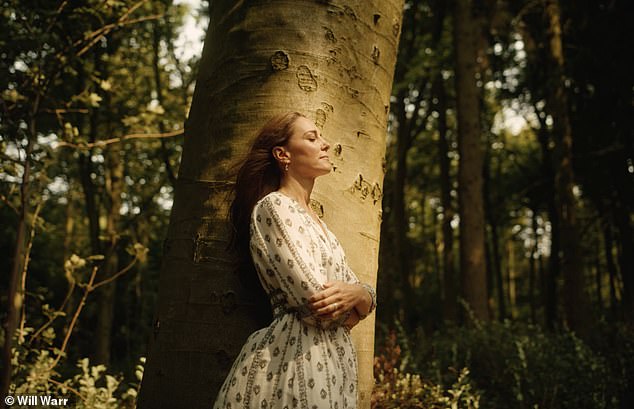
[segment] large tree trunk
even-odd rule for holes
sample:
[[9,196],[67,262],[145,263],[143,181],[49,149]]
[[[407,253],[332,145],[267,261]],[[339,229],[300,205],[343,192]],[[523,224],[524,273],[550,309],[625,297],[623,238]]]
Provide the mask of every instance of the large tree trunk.
[[549,59],[548,66],[550,71],[549,78],[552,84],[548,87],[549,91],[547,108],[554,119],[553,132],[555,142],[556,164],[556,172],[555,176],[557,208],[560,218],[562,259],[561,266],[564,280],[563,297],[565,314],[567,323],[570,328],[583,334],[587,332],[590,322],[589,306],[587,299],[584,295],[585,286],[576,216],[576,200],[573,192],[574,180],[572,149],[573,138],[568,110],[567,96],[564,86],[564,59],[560,18],[559,0],[548,0],[545,9],[549,39],[548,52]]
[[[260,325],[255,314],[260,307],[249,298],[249,292],[239,283],[225,250],[227,240],[226,193],[231,184],[228,170],[232,162],[244,154],[257,130],[271,115],[288,110],[300,110],[315,121],[332,147],[333,174],[318,181],[313,195],[314,205],[343,244],[350,264],[361,280],[374,284],[377,265],[386,123],[400,27],[403,0],[350,2],[345,6],[321,2],[276,2],[248,3],[226,0],[212,2],[210,23],[190,115],[186,125],[185,143],[165,249],[154,335],[139,399],[139,408],[210,407],[232,362],[248,335]],[[374,323],[371,316],[353,331],[360,364],[359,407],[368,409],[372,384],[373,337]]]
[[487,301],[484,218],[482,185],[482,150],[480,142],[480,115],[478,89],[476,82],[476,34],[473,16],[471,12],[472,2],[468,0],[456,0],[454,6],[454,47],[456,54],[456,84],[458,127],[458,143],[460,159],[458,175],[459,187],[460,241],[460,262],[463,294],[476,319],[489,320]]

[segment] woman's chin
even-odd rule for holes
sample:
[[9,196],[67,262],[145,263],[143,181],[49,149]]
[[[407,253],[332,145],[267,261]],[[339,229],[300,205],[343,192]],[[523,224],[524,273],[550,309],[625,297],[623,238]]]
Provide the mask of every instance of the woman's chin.
[[326,175],[332,172],[332,165],[330,165],[326,168],[323,168],[321,173],[318,175],[321,176]]

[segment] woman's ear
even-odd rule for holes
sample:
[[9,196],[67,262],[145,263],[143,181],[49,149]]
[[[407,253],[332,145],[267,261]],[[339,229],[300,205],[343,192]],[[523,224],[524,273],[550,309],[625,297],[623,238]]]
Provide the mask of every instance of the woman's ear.
[[287,160],[289,159],[289,154],[287,150],[283,147],[279,146],[275,146],[272,150],[273,157],[278,161]]

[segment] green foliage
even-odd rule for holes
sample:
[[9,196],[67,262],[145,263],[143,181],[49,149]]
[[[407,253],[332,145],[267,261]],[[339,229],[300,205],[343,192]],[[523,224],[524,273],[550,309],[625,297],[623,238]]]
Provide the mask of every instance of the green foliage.
[[413,409],[439,409],[443,408],[460,409],[474,409],[479,408],[480,394],[474,387],[467,368],[463,368],[454,380],[445,387],[441,384],[436,384],[416,374],[409,373],[404,369],[405,363],[401,356],[401,349],[397,342],[396,336],[393,332],[388,338],[385,347],[375,360],[374,373],[376,383],[372,396],[372,409],[394,409],[398,408]]
[[[134,361],[145,349],[157,292],[161,253],[171,205],[173,187],[179,164],[181,138],[178,132],[182,127],[192,95],[198,57],[182,58],[175,47],[177,37],[190,10],[169,0],[59,1],[5,0],[0,15],[0,69],[7,74],[0,78],[0,197],[7,206],[0,207],[1,226],[0,246],[5,254],[13,254],[16,243],[16,228],[19,212],[24,210],[27,230],[35,229],[26,278],[25,319],[28,326],[41,327],[47,323],[59,333],[67,326],[82,295],[75,284],[85,282],[89,272],[77,256],[66,263],[71,254],[93,254],[102,255],[100,277],[107,274],[105,266],[112,263],[112,271],[123,269],[134,256],[138,261],[129,272],[117,279],[113,318],[111,369],[131,374],[134,370]],[[59,365],[62,373],[75,368],[72,363],[95,353],[95,330],[101,308],[98,296],[89,298],[67,350],[67,360]],[[0,302],[6,306],[6,283],[0,284]],[[32,219],[33,208],[44,203],[36,224]],[[11,258],[5,257],[1,263],[4,271],[11,271]],[[123,181],[121,191],[112,190],[112,179]],[[4,322],[7,311],[0,307],[0,320]],[[30,177],[22,181],[28,163]],[[124,140],[117,139],[132,134],[136,137]],[[26,259],[26,250],[16,259]]]
[[[401,332],[399,342],[407,346],[403,357],[392,365],[400,380],[393,383],[395,390],[411,392],[414,384],[419,388],[424,383],[419,379],[426,379],[429,385],[451,385],[456,383],[456,372],[445,368],[468,368],[469,387],[479,391],[480,405],[487,408],[562,408],[589,409],[617,407],[625,392],[632,382],[632,372],[630,368],[634,367],[634,335],[631,328],[622,327],[617,329],[607,326],[597,333],[595,342],[585,342],[571,332],[547,333],[535,326],[507,321],[503,323],[480,324],[470,327],[450,327],[431,336],[408,336]],[[399,375],[408,372],[418,374],[415,382],[412,374],[409,378]],[[400,362],[405,362],[404,368],[398,366]],[[388,338],[387,344],[395,342]]]
[[[88,358],[78,359],[74,370],[63,379],[59,379],[61,375],[55,368],[55,356],[57,352],[52,346],[55,339],[55,334],[52,328],[48,328],[40,337],[42,344],[37,347],[31,347],[23,343],[13,350],[13,357],[14,371],[9,392],[13,395],[50,395],[69,398],[73,408],[82,409],[118,409],[135,408],[137,394],[143,374],[144,358],[140,358],[135,371],[135,381],[126,383],[121,375],[110,375],[105,365],[91,365]],[[26,328],[24,332],[29,333],[33,332],[33,328]]]

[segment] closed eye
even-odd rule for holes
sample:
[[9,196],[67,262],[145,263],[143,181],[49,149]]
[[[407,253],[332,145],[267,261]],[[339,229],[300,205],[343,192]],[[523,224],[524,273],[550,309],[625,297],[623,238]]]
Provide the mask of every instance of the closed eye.
[[309,131],[304,134],[307,138],[309,141],[313,142],[317,140],[317,135],[316,131],[312,130],[310,131]]

